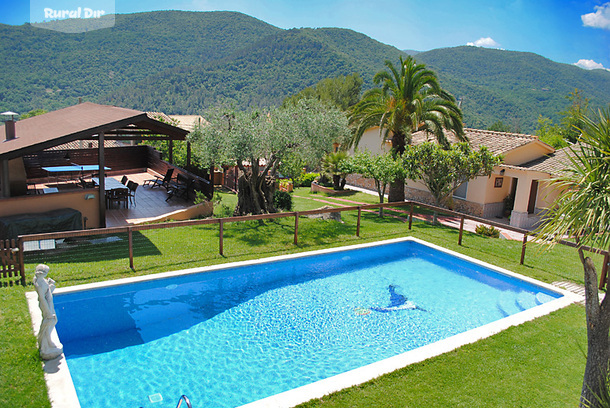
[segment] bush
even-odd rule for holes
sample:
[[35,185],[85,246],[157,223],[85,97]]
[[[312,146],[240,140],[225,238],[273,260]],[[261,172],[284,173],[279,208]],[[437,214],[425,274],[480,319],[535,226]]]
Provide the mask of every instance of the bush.
[[288,211],[292,210],[292,196],[288,192],[276,190],[273,197],[274,205],[276,209]]
[[331,188],[333,187],[333,183],[331,179],[325,174],[321,174],[317,179],[317,184],[318,184],[324,187]]
[[294,186],[297,187],[310,187],[312,182],[319,176],[319,173],[304,173],[295,180],[294,181]]
[[499,230],[492,226],[488,226],[481,224],[480,224],[476,226],[475,231],[478,234],[484,236],[496,238],[499,238],[500,232]]

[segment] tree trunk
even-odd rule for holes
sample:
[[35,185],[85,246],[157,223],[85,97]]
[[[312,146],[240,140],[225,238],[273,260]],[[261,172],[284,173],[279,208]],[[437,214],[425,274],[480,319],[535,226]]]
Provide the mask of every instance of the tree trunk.
[[275,190],[275,181],[273,177],[263,177],[249,170],[240,174],[238,181],[238,202],[234,212],[235,216],[251,214],[263,214],[276,212],[273,202],[273,197]]
[[586,305],[587,340],[588,346],[587,357],[580,402],[580,407],[595,408],[603,408],[598,399],[605,400],[608,396],[607,379],[610,360],[610,345],[609,341],[610,321],[610,309],[606,296],[600,305],[597,284],[597,273],[593,263],[589,257],[585,258],[581,248],[579,254],[584,268]]
[[[404,179],[396,180],[390,183],[388,202],[401,202],[405,200],[404,185],[405,184]],[[406,141],[405,134],[401,133],[395,133],[392,139],[392,150],[395,157],[401,157],[405,151],[406,147],[405,142]]]
[[[375,183],[379,198],[381,204],[385,203],[384,202],[385,188],[385,184],[382,189],[381,185],[381,181],[375,180]],[[379,207],[379,217],[383,217],[383,207]]]
[[333,189],[336,190],[342,190],[341,185],[341,176],[337,174],[333,174]]

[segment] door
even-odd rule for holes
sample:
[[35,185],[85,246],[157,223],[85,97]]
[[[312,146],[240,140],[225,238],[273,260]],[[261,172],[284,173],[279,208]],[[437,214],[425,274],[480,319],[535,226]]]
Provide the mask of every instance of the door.
[[538,182],[537,180],[533,180],[531,186],[528,205],[528,214],[533,214],[535,210],[536,200],[537,198]]

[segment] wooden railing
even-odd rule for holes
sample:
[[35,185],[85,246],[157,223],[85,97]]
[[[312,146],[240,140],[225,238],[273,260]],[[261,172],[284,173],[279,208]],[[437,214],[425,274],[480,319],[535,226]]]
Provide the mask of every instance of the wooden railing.
[[0,286],[11,285],[17,283],[25,284],[25,275],[23,271],[23,267],[20,263],[20,257],[17,248],[19,248],[19,244],[14,240],[0,240]]
[[[224,255],[224,224],[228,223],[294,217],[294,244],[298,245],[299,217],[303,216],[350,211],[357,211],[356,236],[360,236],[361,228],[361,216],[362,210],[370,210],[382,208],[401,207],[409,206],[408,229],[411,230],[415,206],[429,209],[441,214],[453,216],[460,220],[458,244],[462,246],[464,225],[464,220],[470,220],[518,233],[523,235],[520,264],[524,264],[528,238],[534,234],[530,231],[486,219],[453,211],[439,207],[413,201],[405,201],[379,204],[373,204],[290,212],[208,219],[179,221],[155,224],[135,225],[107,228],[27,235],[18,236],[17,243],[20,269],[22,278],[25,283],[24,260],[23,252],[24,242],[51,239],[73,238],[100,235],[106,235],[124,233],[128,234],[129,256],[129,265],[131,269],[135,269],[134,260],[133,233],[139,231],[205,225],[218,224],[219,232],[218,250],[220,255]],[[606,284],[610,252],[588,247],[581,247],[585,250],[604,255],[604,261],[600,281],[600,290]],[[577,244],[561,240],[561,244],[576,248]]]

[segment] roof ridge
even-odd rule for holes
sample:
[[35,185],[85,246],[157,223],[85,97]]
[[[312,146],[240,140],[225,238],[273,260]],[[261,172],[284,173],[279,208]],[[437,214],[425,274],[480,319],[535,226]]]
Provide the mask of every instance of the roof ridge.
[[529,138],[538,140],[539,138],[538,136],[534,135],[521,133],[507,132],[495,131],[482,129],[470,128],[464,128],[464,131],[472,131],[482,133],[486,133],[498,135],[521,137]]

